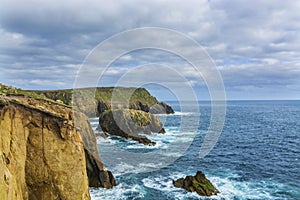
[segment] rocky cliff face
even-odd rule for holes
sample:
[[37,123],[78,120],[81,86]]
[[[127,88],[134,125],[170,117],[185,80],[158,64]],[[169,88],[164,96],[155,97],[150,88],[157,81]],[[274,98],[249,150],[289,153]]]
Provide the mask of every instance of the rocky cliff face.
[[22,96],[0,96],[0,199],[77,199],[90,199],[89,190],[88,186],[103,187],[109,188],[116,184],[111,173],[104,168],[97,149],[95,138],[86,116],[80,113],[73,113],[72,110],[63,106],[49,102],[26,97]]
[[88,120],[88,119],[83,113],[75,112],[74,115],[74,119],[76,127],[80,127],[80,131],[82,139],[84,146],[86,161],[86,167],[87,173],[89,180],[89,186],[92,187],[99,187],[110,188],[116,185],[116,184],[115,180],[111,172],[106,170],[101,160],[96,141],[94,132],[93,131]]
[[112,110],[106,111],[101,114],[99,118],[99,125],[102,131],[106,132],[109,134],[131,139],[147,145],[155,145],[155,142],[153,142],[145,136],[139,134],[141,133],[150,134],[154,132],[159,133],[165,133],[165,132],[160,121],[155,115],[138,110],[120,109]]

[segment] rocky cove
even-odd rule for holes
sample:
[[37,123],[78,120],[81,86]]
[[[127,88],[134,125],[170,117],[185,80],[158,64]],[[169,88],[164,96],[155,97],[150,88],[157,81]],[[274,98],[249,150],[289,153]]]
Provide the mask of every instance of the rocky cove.
[[[0,199],[90,199],[89,187],[99,187],[110,188],[116,185],[115,179],[111,172],[105,169],[98,150],[95,135],[85,114],[90,116],[99,115],[101,128],[107,133],[139,141],[144,144],[156,145],[144,136],[139,136],[140,131],[146,134],[153,132],[165,133],[161,123],[152,113],[170,113],[174,112],[171,107],[164,103],[160,103],[142,88],[143,100],[146,96],[156,100],[157,108],[152,104],[135,100],[131,102],[129,108],[120,103],[113,105],[103,101],[99,104],[100,99],[95,99],[94,103],[88,105],[84,115],[79,108],[82,102],[77,101],[76,108],[72,109],[70,97],[65,91],[61,93],[56,91],[56,95],[52,96],[41,92],[27,91],[1,85],[0,100],[0,128],[1,132],[0,145]],[[120,117],[124,127],[120,129],[112,117],[116,115]],[[69,97],[61,100],[56,96]],[[138,128],[131,123],[139,124]],[[141,95],[137,92],[136,96]]]

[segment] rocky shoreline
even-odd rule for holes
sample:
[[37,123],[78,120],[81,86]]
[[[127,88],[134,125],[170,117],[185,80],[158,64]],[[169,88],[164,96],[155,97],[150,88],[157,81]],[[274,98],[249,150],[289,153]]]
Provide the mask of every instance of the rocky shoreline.
[[[0,143],[0,199],[90,199],[89,187],[96,187],[111,188],[117,184],[112,173],[105,169],[99,153],[95,134],[92,129],[87,116],[78,109],[72,109],[71,105],[66,105],[64,101],[55,98],[49,99],[46,95],[5,86],[0,83],[0,128],[1,132]],[[104,131],[103,135],[107,137],[107,134],[114,135],[134,140],[146,145],[156,145],[146,136],[155,133],[165,134],[162,123],[153,113],[174,113],[173,109],[165,103],[158,103],[155,98],[154,105],[139,102],[128,107],[122,107],[111,104],[97,104],[99,119],[99,128]],[[200,195],[210,196],[218,193],[217,189],[206,178],[202,172],[197,172],[196,176],[190,176],[173,181],[174,186],[186,189],[191,192],[195,191]],[[152,96],[142,88],[139,95],[153,100]],[[63,95],[69,101],[69,96]]]

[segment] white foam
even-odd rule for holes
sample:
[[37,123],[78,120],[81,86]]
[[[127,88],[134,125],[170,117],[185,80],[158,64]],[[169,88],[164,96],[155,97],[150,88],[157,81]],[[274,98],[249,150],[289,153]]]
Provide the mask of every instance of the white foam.
[[135,199],[139,199],[144,198],[144,197],[146,193],[140,185],[134,185],[132,186],[121,183],[111,189],[97,188],[90,188],[91,199],[94,200],[103,200],[122,199],[128,199],[128,196],[127,198],[126,193],[135,193],[134,195]]
[[129,171],[131,171],[131,172],[135,170],[136,168],[136,167],[127,163],[121,162],[121,163],[115,166],[114,169],[115,173],[113,174],[116,176],[126,173]]
[[[177,188],[173,186],[172,179],[171,177],[167,177],[160,176],[156,177],[144,178],[142,181],[145,187],[151,188],[154,189],[159,190],[165,193],[168,193],[168,197],[171,197],[171,199],[175,199],[182,200],[190,198],[194,199],[198,199],[200,198],[198,194],[194,193],[190,193],[180,188]],[[183,173],[180,177],[184,177]]]
[[195,112],[183,112],[175,111],[175,113],[171,114],[154,114],[157,116],[165,116],[163,117],[167,116],[165,117],[175,115],[176,116],[180,116],[195,115],[199,115],[199,113]]
[[257,187],[257,183],[241,181],[232,180],[231,181],[229,177],[225,178],[216,177],[212,176],[213,177],[208,177],[208,178],[216,187],[220,192],[220,194],[218,194],[218,200],[219,198],[223,199],[228,200],[235,198],[233,197],[242,197],[245,199],[273,199],[271,194],[267,191],[266,192],[266,187],[265,183],[261,182],[260,184],[262,184],[261,187]]
[[[237,175],[233,174],[226,178],[222,178],[214,176],[206,176],[216,187],[220,192],[217,196],[210,197],[210,199],[216,199],[229,200],[237,198],[242,199],[274,199],[271,194],[266,188],[278,187],[279,185],[276,183],[272,183],[260,182],[258,188],[257,185],[259,183],[252,182],[248,182],[233,180],[229,178],[238,177]],[[202,198],[195,193],[189,193],[182,189],[174,187],[172,181],[179,178],[185,177],[187,174],[176,172],[166,177],[160,176],[144,178],[142,181],[145,187],[151,188],[162,191],[168,193],[171,198],[176,199],[185,199],[189,198],[196,199]]]

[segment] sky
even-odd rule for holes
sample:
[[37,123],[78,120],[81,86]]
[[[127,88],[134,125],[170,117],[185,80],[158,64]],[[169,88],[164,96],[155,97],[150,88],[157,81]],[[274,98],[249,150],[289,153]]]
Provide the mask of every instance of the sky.
[[[183,53],[187,51],[194,52],[194,58],[206,55],[205,59],[210,59],[219,73],[225,88],[226,98],[230,100],[250,99],[300,99],[300,1],[289,0],[285,1],[269,0],[262,1],[232,0],[189,0],[185,1],[173,0],[165,1],[159,0],[147,1],[127,0],[121,1],[83,0],[61,1],[56,0],[48,1],[29,0],[25,2],[20,0],[0,0],[0,83],[26,89],[50,89],[71,88],[76,86],[76,82],[83,74],[86,81],[85,86],[138,86],[146,87],[161,100],[171,100],[177,98],[191,99],[193,95],[200,99],[210,99],[209,87],[205,77],[210,76],[203,72],[202,76],[195,72],[194,67],[179,55],[163,50],[146,48],[128,52],[111,61],[110,65],[100,77],[99,72],[102,63],[121,49],[136,44],[153,43],[153,46],[163,44],[180,49]],[[176,32],[198,44],[203,49],[203,54],[197,56],[187,40],[175,39],[169,35],[157,34],[153,36],[138,34],[110,44],[104,53],[97,55],[98,63],[92,66],[86,60],[91,59],[91,52],[98,50],[99,44],[121,34],[125,31],[146,27],[156,27]],[[98,83],[88,82],[92,77],[98,75]]]

